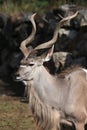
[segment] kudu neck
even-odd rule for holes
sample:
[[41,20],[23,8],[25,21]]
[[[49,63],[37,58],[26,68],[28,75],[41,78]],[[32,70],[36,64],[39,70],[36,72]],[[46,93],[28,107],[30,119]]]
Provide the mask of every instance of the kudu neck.
[[35,71],[34,75],[35,73],[34,77],[34,81],[38,80],[38,82],[41,81],[43,82],[44,81],[48,82],[47,81],[49,82],[50,80],[50,82],[54,80],[54,78],[46,69],[42,64],[40,67],[39,65],[36,69],[35,67],[34,73]]

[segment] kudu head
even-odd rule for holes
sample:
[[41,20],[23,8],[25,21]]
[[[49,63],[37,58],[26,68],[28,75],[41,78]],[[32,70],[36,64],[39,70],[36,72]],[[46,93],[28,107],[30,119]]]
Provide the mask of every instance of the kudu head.
[[45,62],[49,61],[51,59],[53,52],[54,48],[54,44],[48,51],[48,52],[43,54],[40,56],[33,55],[33,54],[28,56],[27,58],[21,61],[21,64],[17,74],[18,74],[17,79],[23,81],[23,80],[27,81],[28,79],[28,81],[33,79],[33,75],[37,69],[38,67],[42,67],[44,63]]
[[[25,43],[23,41],[21,45],[22,47],[22,49],[21,49],[25,56],[25,59],[21,61],[21,64],[18,72],[19,76],[18,78],[17,76],[17,79],[22,80],[29,80],[33,79],[33,75],[36,71],[37,70],[38,72],[38,67],[43,66],[43,63],[47,61],[49,61],[52,56],[54,48],[54,44],[56,41],[58,37],[58,33],[60,28],[63,24],[65,22],[68,20],[69,20],[75,17],[75,15],[76,17],[78,13],[77,11],[74,15],[64,18],[58,23],[54,32],[53,38],[49,41],[45,43],[43,43],[31,50],[28,50],[27,47],[25,47]],[[48,53],[45,53],[40,56],[36,56],[35,53],[36,51],[42,49],[47,49],[45,48],[50,48],[48,51]],[[34,31],[36,29],[34,21],[33,22],[33,27]],[[27,53],[25,53],[25,48],[26,48],[27,52],[26,50]]]

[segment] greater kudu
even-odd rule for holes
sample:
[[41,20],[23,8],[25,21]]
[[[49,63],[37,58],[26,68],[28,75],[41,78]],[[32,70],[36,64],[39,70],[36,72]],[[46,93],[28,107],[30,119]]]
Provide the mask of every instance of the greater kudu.
[[[30,84],[31,82],[31,85],[29,93],[29,101],[30,107],[38,125],[41,129],[46,130],[56,130],[60,129],[60,123],[66,124],[70,126],[73,124],[75,125],[76,130],[84,130],[84,127],[87,122],[87,90],[87,80],[86,76],[87,74],[87,70],[83,69],[84,68],[79,68],[67,74],[62,77],[53,76],[47,71],[43,65],[43,63],[49,60],[50,60],[51,57],[53,53],[53,48],[55,47],[51,45],[56,41],[58,34],[58,30],[61,24],[68,20],[69,19],[75,17],[77,13],[75,15],[65,18],[62,20],[60,22],[57,26],[56,30],[54,34],[53,39],[48,42],[41,45],[40,45],[30,52],[28,52],[29,55],[23,60],[22,60],[18,74],[20,75],[17,79],[25,81]],[[42,48],[46,48],[50,46],[52,46],[51,50],[50,48],[46,56],[44,55],[43,55],[39,57],[32,57],[32,53],[33,53],[37,50]]]

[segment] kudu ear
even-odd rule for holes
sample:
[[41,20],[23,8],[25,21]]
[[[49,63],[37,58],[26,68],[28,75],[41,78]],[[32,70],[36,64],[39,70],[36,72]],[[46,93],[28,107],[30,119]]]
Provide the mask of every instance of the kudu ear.
[[54,48],[54,44],[48,51],[48,52],[44,60],[46,62],[50,60],[53,54]]

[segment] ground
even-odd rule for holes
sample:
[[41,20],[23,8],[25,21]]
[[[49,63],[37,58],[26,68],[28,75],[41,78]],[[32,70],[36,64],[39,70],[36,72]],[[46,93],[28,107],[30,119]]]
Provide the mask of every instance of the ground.
[[[10,96],[9,95],[9,91],[6,91],[6,88],[4,92],[4,88],[2,87],[1,87],[1,83],[0,85],[0,130],[37,130],[37,128],[35,124],[35,122],[32,115],[30,110],[29,107],[28,103],[24,103],[20,102],[20,97]],[[3,86],[3,83],[2,85]]]

